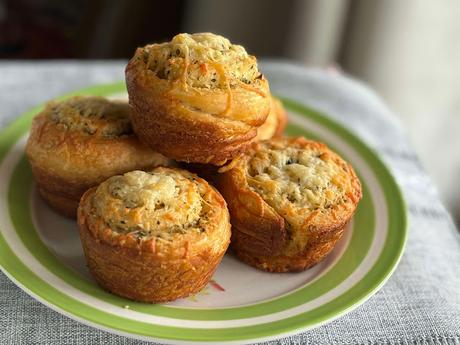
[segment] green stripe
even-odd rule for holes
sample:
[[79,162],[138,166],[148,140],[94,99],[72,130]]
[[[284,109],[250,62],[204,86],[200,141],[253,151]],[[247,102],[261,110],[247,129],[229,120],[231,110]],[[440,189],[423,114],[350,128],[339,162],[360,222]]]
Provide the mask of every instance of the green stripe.
[[[76,316],[103,326],[124,332],[160,338],[205,341],[241,340],[280,334],[289,331],[317,325],[343,313],[375,291],[389,275],[396,264],[402,252],[406,236],[406,214],[401,194],[396,184],[386,168],[369,148],[344,128],[320,114],[288,100],[284,100],[288,108],[304,115],[332,131],[350,144],[368,163],[377,177],[384,191],[389,213],[388,235],[382,253],[374,266],[363,279],[345,293],[328,303],[306,313],[268,324],[230,329],[197,330],[153,325],[129,320],[100,311],[61,293],[39,278],[19,261],[1,237],[0,242],[0,262],[5,270],[34,293],[54,305]],[[364,186],[364,196],[356,215],[353,237],[344,255],[328,273],[308,286],[295,292],[277,299],[252,306],[236,308],[208,309],[202,310],[129,303],[133,310],[158,315],[199,320],[213,319],[222,320],[267,314],[301,304],[323,294],[326,290],[336,286],[350,274],[345,271],[361,263],[371,242],[374,227],[373,208],[367,186]],[[126,300],[107,294],[93,284],[60,263],[43,243],[37,234],[30,219],[29,196],[32,178],[27,162],[23,158],[15,169],[9,191],[10,213],[16,229],[21,239],[35,257],[54,273],[75,287],[102,300],[121,306],[126,305]],[[11,146],[27,129],[33,116],[38,108],[25,114],[0,135],[0,161]],[[124,91],[123,83],[106,86],[99,86],[77,92],[81,94],[94,94],[105,95]],[[313,138],[314,133],[301,133]],[[290,132],[298,130],[290,126]]]

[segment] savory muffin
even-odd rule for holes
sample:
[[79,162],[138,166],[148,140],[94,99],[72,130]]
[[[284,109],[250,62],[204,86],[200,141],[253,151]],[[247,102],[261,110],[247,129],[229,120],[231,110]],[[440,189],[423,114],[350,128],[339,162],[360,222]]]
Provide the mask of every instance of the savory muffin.
[[130,103],[133,108],[132,118],[134,129],[141,140],[162,154],[180,161],[221,165],[241,152],[245,150],[257,133],[257,128],[263,124],[270,110],[270,96],[268,82],[260,72],[255,57],[248,54],[242,46],[232,44],[226,38],[209,33],[198,34],[178,34],[169,43],[153,44],[138,49],[126,68],[126,80]]
[[218,187],[226,200],[231,214],[232,230],[232,247],[237,256],[247,263],[260,269],[272,272],[282,272],[303,270],[321,261],[333,248],[342,235],[344,228],[354,213],[361,196],[361,185],[351,166],[323,144],[302,138],[278,138],[253,144],[249,151],[222,169],[226,171],[218,175]]
[[103,288],[115,294],[139,301],[150,302],[162,302],[175,300],[198,292],[206,285],[226,251],[230,240],[230,225],[228,211],[223,197],[204,180],[183,169],[160,167],[148,172],[135,171],[112,177],[86,192],[81,200],[78,212],[78,221],[81,239],[88,266],[93,276]]
[[69,217],[76,217],[76,212],[80,198],[87,189],[98,184],[111,176],[133,170],[151,168],[160,165],[167,165],[171,162],[160,154],[153,151],[139,141],[133,132],[129,117],[130,107],[126,102],[110,101],[101,97],[81,96],[67,99],[59,102],[55,101],[48,103],[43,111],[34,118],[26,149],[26,153],[31,165],[34,176],[36,180],[39,193],[58,212]]
[[257,136],[255,137],[255,141],[259,141],[266,140],[270,139],[274,137],[281,136],[286,126],[287,122],[287,114],[281,102],[277,97],[271,96],[270,111],[265,122],[258,128],[257,132]]

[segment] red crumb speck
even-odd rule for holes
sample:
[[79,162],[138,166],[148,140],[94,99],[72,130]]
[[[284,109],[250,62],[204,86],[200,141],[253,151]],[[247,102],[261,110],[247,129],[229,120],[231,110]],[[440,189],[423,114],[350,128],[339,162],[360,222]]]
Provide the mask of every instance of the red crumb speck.
[[222,292],[226,291],[225,290],[223,287],[214,280],[211,280],[210,283],[214,288]]

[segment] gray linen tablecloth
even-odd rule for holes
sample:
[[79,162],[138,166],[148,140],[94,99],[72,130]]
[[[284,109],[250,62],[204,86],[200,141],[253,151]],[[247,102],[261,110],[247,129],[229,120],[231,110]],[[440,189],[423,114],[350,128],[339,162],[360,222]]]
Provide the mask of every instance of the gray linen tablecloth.
[[[268,75],[272,90],[283,96],[287,96],[324,112],[354,131],[378,152],[393,172],[402,188],[408,205],[410,229],[406,251],[398,268],[386,285],[366,303],[344,317],[314,330],[272,342],[274,344],[460,344],[460,239],[450,217],[440,202],[436,190],[407,141],[405,133],[398,121],[377,96],[365,86],[346,77],[317,70],[310,70],[290,64],[272,61],[263,63],[263,71]],[[51,98],[76,89],[98,83],[105,83],[122,79],[124,62],[64,62],[28,63],[4,62],[0,65],[0,128],[4,127],[25,110]],[[103,332],[81,324],[53,311],[31,298],[0,273],[0,343],[8,344],[137,344],[141,342]]]

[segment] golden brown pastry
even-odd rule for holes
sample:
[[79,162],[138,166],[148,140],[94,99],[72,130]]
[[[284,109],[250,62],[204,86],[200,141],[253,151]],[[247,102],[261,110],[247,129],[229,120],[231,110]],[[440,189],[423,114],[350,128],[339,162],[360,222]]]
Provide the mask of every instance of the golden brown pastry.
[[76,212],[80,198],[87,189],[98,184],[111,176],[136,169],[143,169],[170,164],[170,161],[160,154],[154,152],[139,141],[133,132],[129,117],[129,105],[125,102],[110,101],[104,98],[88,96],[84,97],[74,97],[64,101],[48,103],[43,111],[34,118],[26,149],[26,153],[30,162],[39,192],[46,201],[58,212],[69,217],[76,217]]
[[257,128],[264,123],[270,108],[270,96],[268,82],[259,71],[255,57],[247,54],[243,47],[231,44],[226,38],[209,33],[199,34],[179,34],[168,43],[148,45],[138,49],[126,68],[126,80],[130,103],[133,108],[132,119],[135,131],[141,140],[165,155],[180,161],[220,165],[245,150],[257,133]]
[[[287,124],[287,114],[281,102],[278,98],[271,96],[271,107],[270,112],[266,120],[258,130],[257,135],[253,140],[255,142],[270,139],[273,137],[281,136]],[[182,163],[183,168],[193,172],[197,174],[212,184],[218,173],[219,167],[210,164],[188,163]]]
[[344,228],[354,213],[361,196],[361,188],[360,183],[351,166],[323,144],[302,138],[277,138],[253,144],[250,150],[221,170],[230,169],[218,176],[218,187],[226,200],[231,214],[232,230],[232,247],[237,256],[247,263],[260,269],[272,272],[282,272],[303,270],[321,261],[331,250],[342,235]]
[[149,172],[135,171],[112,177],[98,186],[87,191],[82,198],[78,211],[78,221],[83,248],[90,271],[100,285],[105,289],[115,294],[139,301],[150,302],[163,302],[175,300],[198,292],[207,284],[227,249],[230,239],[230,225],[228,211],[223,197],[204,180],[183,169],[159,167]]
[[255,141],[259,141],[266,140],[270,139],[274,137],[281,136],[286,126],[287,122],[287,114],[281,102],[277,97],[271,96],[271,105],[269,114],[265,122],[258,128],[257,135],[255,138]]

